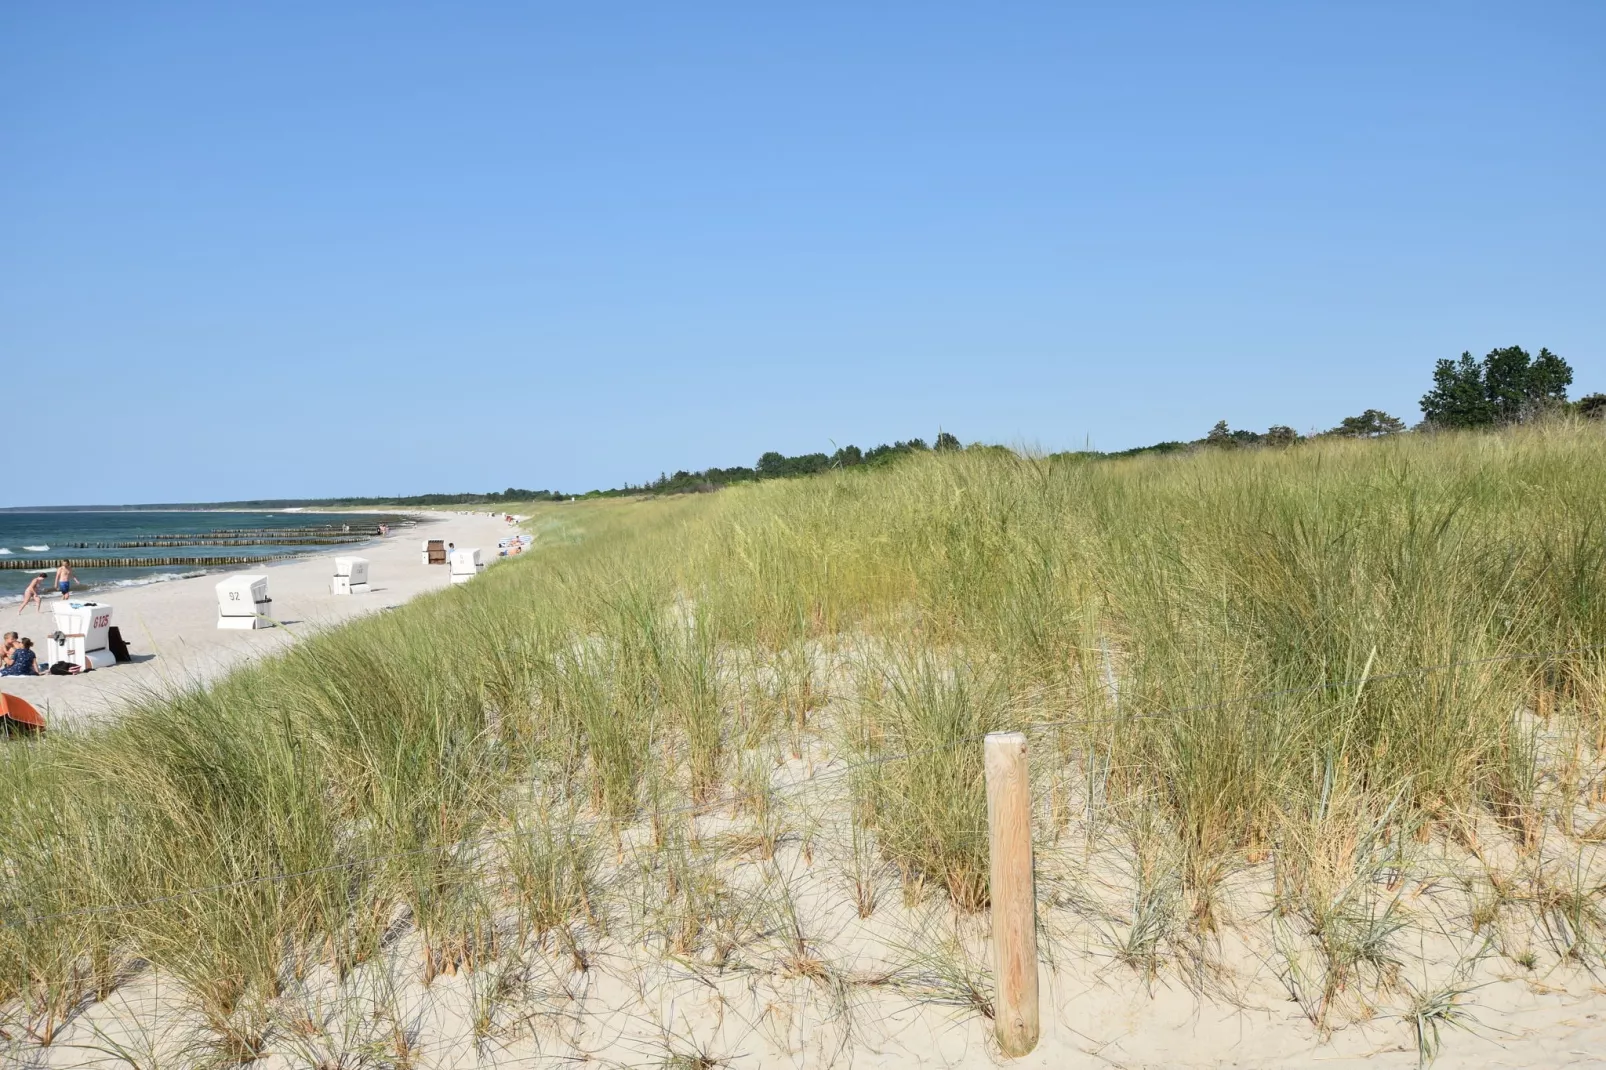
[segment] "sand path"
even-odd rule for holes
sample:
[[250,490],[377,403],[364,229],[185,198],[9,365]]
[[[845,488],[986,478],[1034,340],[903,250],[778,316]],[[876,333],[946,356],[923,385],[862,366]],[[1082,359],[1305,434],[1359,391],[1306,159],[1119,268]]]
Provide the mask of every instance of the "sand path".
[[[424,537],[449,540],[461,548],[478,547],[487,564],[496,562],[496,542],[512,532],[501,517],[441,513],[414,527],[400,528],[388,538],[362,548],[340,548],[293,561],[129,588],[91,590],[76,598],[111,605],[114,620],[129,645],[135,661],[73,677],[4,677],[4,690],[27,699],[44,712],[51,727],[88,724],[107,717],[128,699],[182,683],[209,681],[250,660],[279,650],[315,631],[401,603],[421,593],[448,586],[447,568],[421,564],[420,543]],[[285,627],[247,631],[217,629],[215,584],[225,576],[248,572],[267,574],[274,615]],[[371,590],[367,595],[334,596],[328,588],[336,553],[362,555],[371,561]],[[54,629],[51,597],[42,612],[0,609],[0,630],[15,630],[33,639],[42,654],[45,636]]]

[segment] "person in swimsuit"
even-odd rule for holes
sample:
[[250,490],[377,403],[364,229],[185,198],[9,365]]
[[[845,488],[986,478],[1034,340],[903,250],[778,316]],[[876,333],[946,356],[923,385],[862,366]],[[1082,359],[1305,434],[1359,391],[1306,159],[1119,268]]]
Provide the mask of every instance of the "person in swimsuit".
[[0,645],[0,664],[9,657],[12,651],[20,645],[20,641],[18,637],[18,633],[14,631],[9,631],[4,633],[3,638],[3,645]]
[[59,563],[55,577],[57,586],[62,600],[67,598],[73,582],[76,578],[68,560],[63,559]]
[[[32,579],[25,591],[25,600],[19,608],[19,616],[30,602],[36,604],[38,612],[42,612],[42,599],[39,590],[49,574],[42,572]],[[16,633],[8,633],[8,637],[12,636]]]
[[12,676],[39,675],[32,640],[24,637],[17,646],[13,649],[0,668],[0,676]]

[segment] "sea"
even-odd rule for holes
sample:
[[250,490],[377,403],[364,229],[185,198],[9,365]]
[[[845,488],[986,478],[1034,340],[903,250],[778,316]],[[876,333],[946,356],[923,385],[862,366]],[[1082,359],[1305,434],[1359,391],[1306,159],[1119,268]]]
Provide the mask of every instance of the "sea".
[[[366,541],[377,538],[378,524],[406,525],[412,522],[401,516],[284,511],[270,512],[87,510],[0,511],[0,604],[18,602],[37,571],[50,571],[45,590],[54,591],[54,567],[60,559],[69,559],[78,579],[73,594],[105,591],[218,572],[237,571],[265,558],[339,550],[359,553]],[[177,564],[135,568],[103,563],[116,558],[198,558],[230,558],[230,564],[204,567]],[[4,566],[25,561],[45,561],[47,568],[23,570]],[[350,537],[350,542],[317,542],[338,535]],[[143,546],[113,546],[118,543],[156,543]],[[317,533],[295,529],[319,528]]]

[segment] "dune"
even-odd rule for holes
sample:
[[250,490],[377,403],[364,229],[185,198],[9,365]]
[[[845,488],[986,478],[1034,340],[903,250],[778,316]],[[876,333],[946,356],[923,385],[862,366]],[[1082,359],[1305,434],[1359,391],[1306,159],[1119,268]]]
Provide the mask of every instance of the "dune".
[[[1443,437],[1100,465],[974,451],[675,500],[570,503],[537,509],[538,549],[451,596],[336,629],[326,563],[273,593],[293,622],[283,633],[213,633],[207,580],[185,609],[196,680],[318,630],[314,645],[199,694],[112,723],[12,766],[20,809],[0,817],[30,918],[7,946],[6,1053],[35,1066],[180,1064],[193,1053],[267,1067],[560,1065],[938,1067],[1599,1066],[1606,1047],[1606,705],[1595,546],[1604,442],[1587,428],[1473,440]],[[1028,1055],[1006,1061],[997,1044],[982,738],[1002,728],[1027,735],[1040,1036]],[[411,569],[423,588],[445,585],[405,535],[376,560],[376,583]],[[1450,502],[1429,535],[1416,519]]]

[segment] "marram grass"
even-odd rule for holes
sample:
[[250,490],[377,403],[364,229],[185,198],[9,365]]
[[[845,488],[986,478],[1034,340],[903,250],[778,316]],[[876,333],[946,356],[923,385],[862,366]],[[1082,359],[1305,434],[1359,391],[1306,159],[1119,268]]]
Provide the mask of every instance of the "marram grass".
[[[1606,744],[1606,439],[1599,426],[1559,424],[1496,435],[1419,437],[1097,463],[1033,459],[990,448],[671,500],[533,506],[539,549],[474,581],[315,638],[207,689],[152,697],[111,725],[0,747],[0,1003],[36,1042],[145,963],[177,981],[231,1057],[250,1058],[273,1029],[273,1001],[313,970],[343,977],[375,956],[400,925],[418,936],[423,980],[559,944],[582,963],[575,932],[619,933],[638,917],[673,954],[727,956],[777,908],[715,870],[721,849],[769,858],[788,835],[809,851],[815,831],[785,828],[769,796],[777,768],[853,766],[837,816],[849,830],[860,915],[876,908],[864,866],[890,865],[910,898],[941,896],[962,913],[986,909],[985,824],[979,734],[1028,728],[1051,834],[1113,818],[1129,841],[1139,911],[1117,944],[1146,969],[1216,923],[1216,899],[1229,872],[1272,859],[1286,917],[1305,920],[1334,981],[1380,966],[1392,916],[1346,898],[1408,838],[1442,832],[1472,842],[1489,821],[1520,850],[1573,821]],[[1534,909],[1568,921],[1569,955],[1599,955],[1601,892],[1585,884],[1534,892]],[[721,841],[703,841],[695,817],[718,810],[731,816]],[[787,953],[798,975],[813,976],[812,953],[800,936]]]

